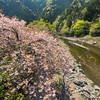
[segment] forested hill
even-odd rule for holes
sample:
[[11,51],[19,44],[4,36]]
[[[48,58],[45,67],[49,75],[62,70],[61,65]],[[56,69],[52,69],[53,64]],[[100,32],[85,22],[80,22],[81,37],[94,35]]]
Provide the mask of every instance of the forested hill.
[[[74,0],[71,5],[67,8],[66,8],[64,12],[63,10],[63,13],[59,16],[59,20],[57,19],[58,20],[58,24],[60,24],[61,26],[61,21],[62,23],[65,19],[66,21],[66,23],[69,28],[72,24],[74,20],[75,21],[77,19],[82,19],[82,14],[86,12],[86,8],[91,0]],[[59,26],[60,25],[58,25],[58,26]]]
[[15,14],[18,18],[23,19],[27,21],[28,20],[29,21],[33,21],[30,19],[34,19],[34,17],[35,17],[33,12],[32,11],[32,10],[27,7],[21,2],[17,0],[0,0],[0,9],[2,9],[4,14],[8,15],[10,17],[14,16]]
[[[82,19],[86,20],[91,21],[98,17],[98,16],[100,13],[100,0],[0,0],[0,9],[2,9],[4,14],[8,15],[10,17],[14,16],[15,14],[18,18],[23,19],[27,21],[30,21],[42,18],[46,21],[47,20],[52,23],[57,19],[58,20],[57,16],[60,15],[58,24],[62,25],[61,24],[61,21],[62,23],[65,19],[67,22],[68,27],[69,27],[73,24],[71,23],[77,19]],[[60,28],[59,26],[58,28]]]
[[[98,27],[100,27],[100,23],[96,23],[99,22],[100,14],[100,0],[0,0],[0,9],[2,9],[4,14],[9,16],[10,17],[11,17],[15,15],[20,19],[23,19],[28,22],[35,20],[43,19],[45,22],[49,22],[53,25],[57,32],[58,33],[59,33],[62,35],[71,36],[75,36],[73,35],[78,34],[78,36],[85,35],[89,34],[89,33],[93,35],[91,36],[99,35],[99,32]],[[78,28],[81,30],[77,32],[75,33],[75,29],[77,31],[77,24],[79,25],[78,27]],[[90,32],[90,30],[95,30],[94,32]],[[79,28],[82,24],[83,26],[80,28]],[[80,20],[82,21],[77,21]],[[97,32],[95,31],[98,30]],[[91,29],[90,27],[91,25]],[[82,32],[83,31],[85,32]]]
[[37,16],[42,10],[43,7],[44,9],[46,2],[46,0],[0,0],[0,9],[2,9],[4,14],[8,15],[10,17],[14,16],[15,14],[18,18],[23,19],[27,21],[32,21],[33,19],[37,19],[35,18],[39,16]]
[[61,14],[65,9],[66,8],[71,4],[73,0],[47,0],[46,6],[43,10],[41,17],[45,20],[47,20],[52,23],[54,20],[55,22],[55,20],[59,14]]
[[[78,27],[81,26],[81,24],[84,24],[86,26],[85,24],[85,21],[88,21],[88,22],[86,22],[88,24],[87,26],[87,28],[89,28],[89,26],[88,26],[90,24],[91,28],[92,26],[95,26],[95,28],[98,26],[98,27],[100,27],[99,23],[97,23],[98,25],[96,26],[96,24],[95,25],[93,24],[92,23],[96,23],[96,22],[99,22],[99,18],[100,18],[100,0],[74,0],[71,5],[63,11],[63,13],[61,15],[57,17],[55,22],[56,29],[58,32],[61,32],[61,34],[68,33],[66,34],[68,36],[68,35],[73,35],[73,30],[76,30],[73,28],[75,24],[79,24],[79,26]],[[81,20],[81,22],[78,23],[76,23],[77,22],[77,20]],[[88,23],[88,22],[92,22],[92,23]],[[81,23],[83,21],[83,23]],[[80,32],[81,34],[82,32]],[[94,33],[96,33],[95,31]],[[72,33],[71,30],[72,30]],[[99,26],[98,26],[99,25]],[[84,30],[84,29],[83,29]],[[78,30],[79,31],[79,30]]]
[[2,9],[4,14],[5,14],[11,17],[15,15],[19,18],[22,19],[26,20],[27,21],[31,21],[35,19],[38,19],[42,17],[46,19],[47,20],[51,21],[51,22],[55,20],[58,15],[61,14],[64,9],[71,3],[72,3],[73,0],[0,0],[0,9]]

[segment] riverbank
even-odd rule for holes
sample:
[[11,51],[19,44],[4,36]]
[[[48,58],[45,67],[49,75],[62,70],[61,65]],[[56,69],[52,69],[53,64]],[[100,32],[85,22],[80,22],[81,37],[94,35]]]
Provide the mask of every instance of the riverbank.
[[75,59],[70,52],[68,47],[66,46],[67,45],[62,42],[64,41],[59,40],[61,45],[62,45],[65,50],[66,50],[67,54],[69,54],[69,62],[71,65],[72,66],[70,70],[70,74],[68,78],[68,76],[66,76],[66,80],[65,78],[67,85],[69,85],[69,89],[68,89],[70,97],[71,100],[73,100],[73,98],[76,100],[99,100],[100,98],[100,86],[99,88],[96,84],[95,86],[94,83],[89,79],[88,79],[84,73],[84,71],[80,68],[81,66],[81,64],[77,64]]
[[86,36],[78,38],[74,37],[62,37],[67,39],[69,40],[76,41],[78,41],[82,42],[96,46],[100,48],[100,37],[93,37],[89,35]]

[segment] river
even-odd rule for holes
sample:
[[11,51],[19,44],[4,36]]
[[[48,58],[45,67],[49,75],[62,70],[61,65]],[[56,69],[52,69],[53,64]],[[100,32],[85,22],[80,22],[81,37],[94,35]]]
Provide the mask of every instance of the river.
[[75,59],[76,59],[77,63],[81,63],[82,67],[81,65],[81,69],[83,69],[85,73],[86,76],[94,82],[94,84],[98,85],[99,87],[100,85],[100,48],[97,47],[89,44],[84,43],[77,41],[70,40],[63,38],[60,39],[63,40],[64,43],[68,46],[71,53]]

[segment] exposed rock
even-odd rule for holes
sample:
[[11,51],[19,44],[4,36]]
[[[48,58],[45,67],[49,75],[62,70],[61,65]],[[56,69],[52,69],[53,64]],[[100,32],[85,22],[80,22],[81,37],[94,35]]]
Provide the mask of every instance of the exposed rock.
[[79,85],[77,86],[83,87],[88,84],[86,83],[88,82],[84,82],[78,81],[73,83],[77,85]]
[[81,69],[78,71],[81,72],[83,74],[85,74],[85,72]]
[[81,67],[83,65],[79,64],[78,63],[78,67]]
[[96,85],[94,85],[95,90],[100,91],[100,87],[99,87]]
[[93,44],[94,46],[96,43],[96,41],[94,41]]
[[[70,100],[99,100],[100,98],[100,88],[96,85],[94,85],[94,88],[92,84],[94,83],[89,79],[88,79],[84,73],[84,71],[77,66],[77,63],[75,67],[74,65],[72,69],[70,69],[70,71],[71,73],[69,77],[69,80],[73,82],[74,85],[72,85],[72,82],[69,88],[70,96]],[[77,97],[81,97],[82,99],[77,98]],[[78,96],[79,93],[81,96]]]

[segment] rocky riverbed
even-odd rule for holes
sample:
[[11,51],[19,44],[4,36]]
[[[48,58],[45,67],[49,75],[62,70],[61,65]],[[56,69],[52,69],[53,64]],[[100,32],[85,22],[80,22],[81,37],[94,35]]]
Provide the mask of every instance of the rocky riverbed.
[[93,45],[100,48],[100,37],[92,37],[89,35],[86,36],[77,38],[75,37],[65,37],[61,36],[64,38],[69,40],[82,42],[85,43],[92,45]]
[[69,92],[69,94],[70,100],[100,100],[100,87],[96,85],[94,85],[94,84],[91,80],[87,78],[84,72],[81,68],[81,64],[79,64],[81,63],[77,64],[75,59],[73,57],[69,51],[69,49],[60,39],[60,42],[65,49],[66,51],[69,55],[69,62],[70,62],[72,66],[69,71],[70,71],[70,73],[69,77],[67,76],[65,77],[66,85],[68,85],[68,87],[69,87],[67,92]]
[[[70,72],[69,81],[70,79],[69,90],[71,99],[74,98],[76,98],[76,100],[100,100],[100,86],[99,88],[96,84],[95,86],[94,83],[89,79],[88,79],[84,73],[85,72],[81,69],[80,68],[80,67],[77,63],[71,70],[70,68]],[[79,99],[80,96],[81,99]]]

